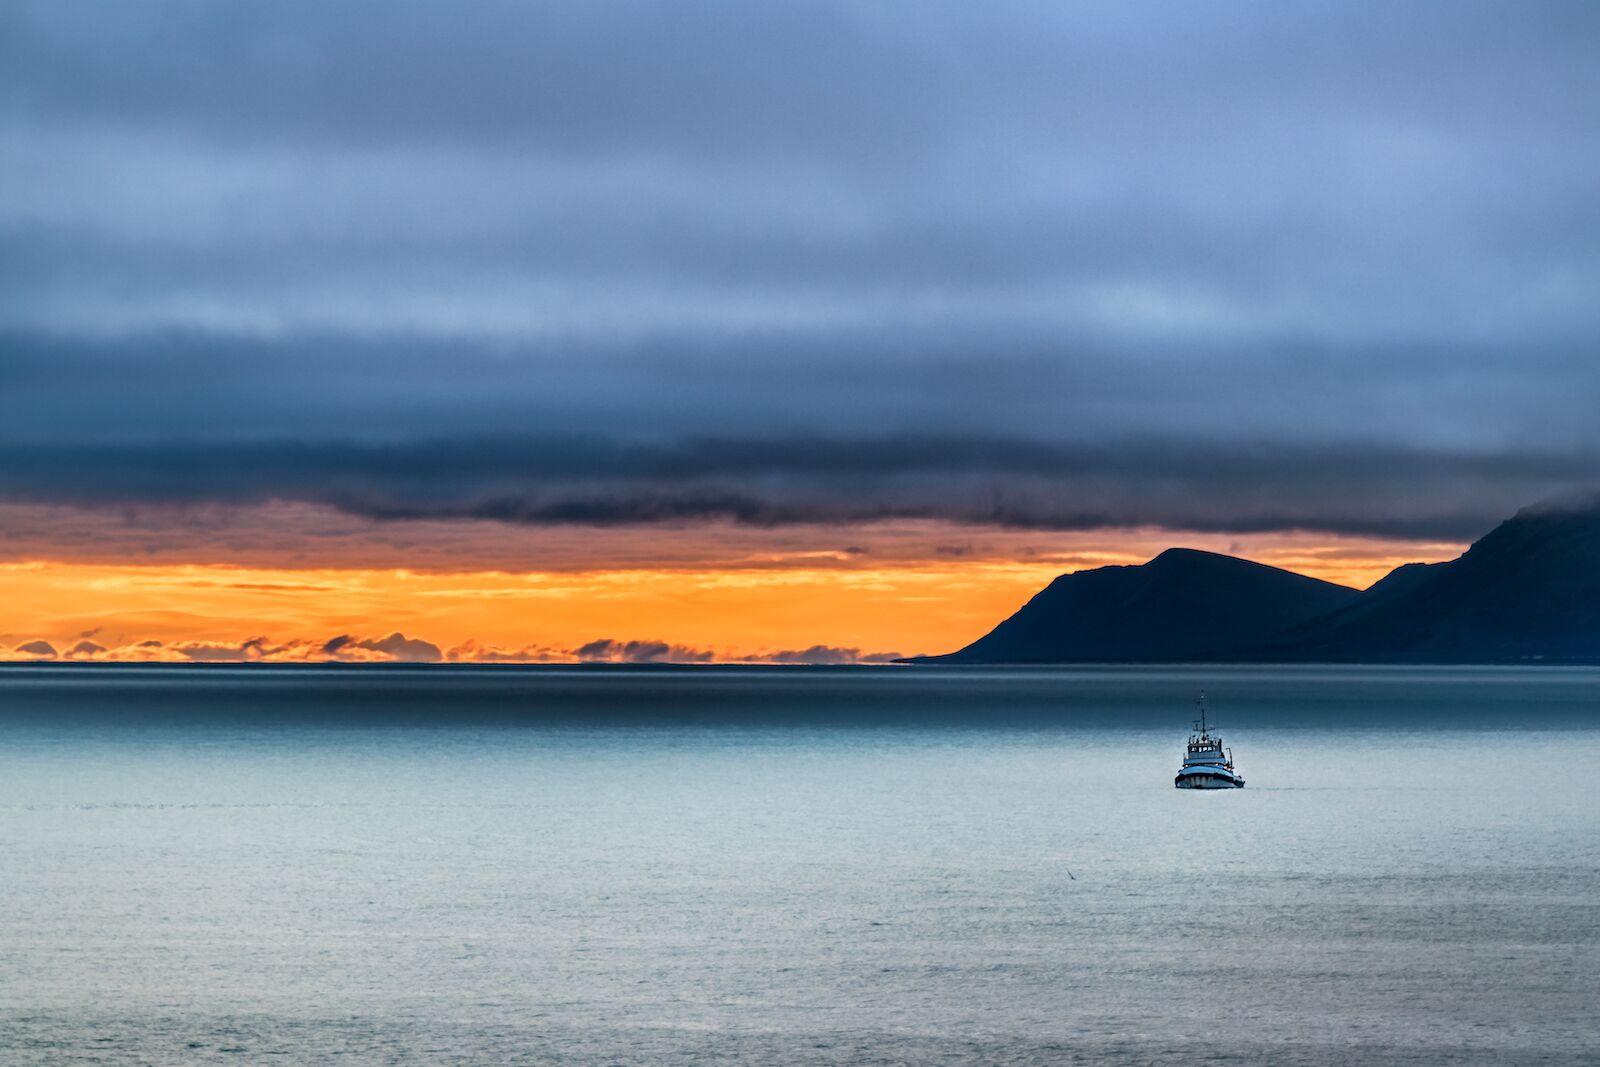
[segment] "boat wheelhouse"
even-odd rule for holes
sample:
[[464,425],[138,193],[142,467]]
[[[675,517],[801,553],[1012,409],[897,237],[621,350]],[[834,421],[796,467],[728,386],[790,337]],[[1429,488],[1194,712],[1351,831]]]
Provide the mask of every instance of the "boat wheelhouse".
[[1173,784],[1179,789],[1223,789],[1244,787],[1245,781],[1235,770],[1230,749],[1224,749],[1220,736],[1211,734],[1207,722],[1207,711],[1203,691],[1198,699],[1199,717],[1194,724],[1194,731],[1189,738],[1183,762]]

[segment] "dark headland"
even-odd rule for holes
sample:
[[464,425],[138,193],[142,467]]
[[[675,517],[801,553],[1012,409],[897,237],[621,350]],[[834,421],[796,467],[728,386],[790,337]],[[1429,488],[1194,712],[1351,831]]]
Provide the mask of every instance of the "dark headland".
[[1600,495],[1526,507],[1448,563],[1402,565],[1364,592],[1226,555],[1174,548],[1141,565],[1104,567],[1060,576],[989,633],[956,652],[911,661],[950,664],[1145,662],[1587,663],[1600,661]]

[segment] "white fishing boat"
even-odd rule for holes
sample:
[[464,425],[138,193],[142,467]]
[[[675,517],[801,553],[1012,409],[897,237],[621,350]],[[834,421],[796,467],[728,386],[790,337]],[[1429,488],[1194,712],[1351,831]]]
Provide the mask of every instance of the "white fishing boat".
[[1188,742],[1181,768],[1175,778],[1175,787],[1182,789],[1215,789],[1242,788],[1246,782],[1235,770],[1231,749],[1224,749],[1220,736],[1211,734],[1208,727],[1205,697],[1203,691],[1197,701],[1200,713]]

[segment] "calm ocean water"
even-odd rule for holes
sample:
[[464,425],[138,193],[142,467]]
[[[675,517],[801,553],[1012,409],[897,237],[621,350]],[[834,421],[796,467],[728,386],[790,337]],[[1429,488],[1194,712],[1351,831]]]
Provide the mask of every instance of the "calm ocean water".
[[[0,668],[0,1063],[252,1062],[455,1063],[1219,1063],[1596,1064],[1600,1042],[1600,671],[1559,669],[1169,668],[1010,670],[154,669]],[[1195,691],[1204,687],[1249,788],[1225,794],[1172,789]]]

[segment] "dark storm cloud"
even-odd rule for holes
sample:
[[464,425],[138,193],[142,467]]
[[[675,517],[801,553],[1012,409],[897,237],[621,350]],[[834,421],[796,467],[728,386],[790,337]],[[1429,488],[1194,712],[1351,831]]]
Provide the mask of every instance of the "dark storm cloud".
[[1245,531],[1281,526],[1463,536],[1514,506],[1600,475],[1600,179],[1600,9],[1589,3],[1209,4],[304,3],[218,5],[155,1],[133,5],[9,4],[0,20],[0,496],[110,506],[307,499],[376,518],[469,517],[528,523],[640,523],[722,518],[757,524],[917,515],[1049,527],[1148,522]]
[[1112,444],[1061,444],[1014,438],[900,435],[844,439],[809,436],[684,439],[652,446],[581,437],[457,438],[388,444],[280,441],[83,445],[0,445],[0,495],[19,502],[117,508],[291,501],[321,504],[377,520],[468,519],[534,524],[620,525],[717,520],[764,526],[923,518],[1052,530],[1150,524],[1198,530],[1253,532],[1291,528],[1418,537],[1474,537],[1519,504],[1587,482],[1600,467],[1597,453],[1471,453],[1361,445],[1288,446],[1280,442],[1123,441]]

